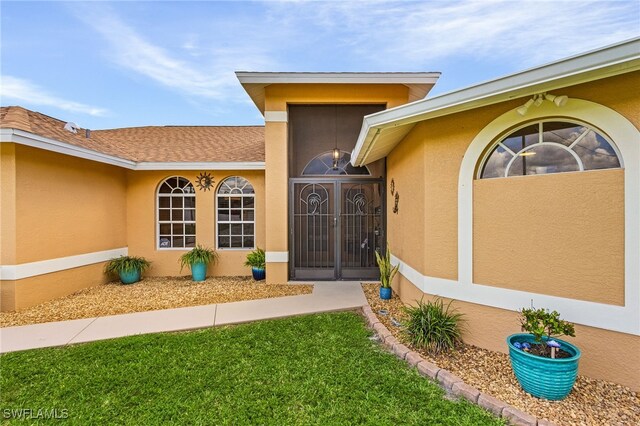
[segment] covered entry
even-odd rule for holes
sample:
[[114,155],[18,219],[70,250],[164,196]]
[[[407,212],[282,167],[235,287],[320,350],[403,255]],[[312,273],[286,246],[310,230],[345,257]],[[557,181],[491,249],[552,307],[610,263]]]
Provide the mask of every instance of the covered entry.
[[384,105],[289,105],[290,178],[289,183],[289,278],[298,280],[375,279],[379,276],[374,250],[385,250],[384,160],[362,167],[353,167],[350,162],[350,152],[353,148],[364,116],[384,109]]

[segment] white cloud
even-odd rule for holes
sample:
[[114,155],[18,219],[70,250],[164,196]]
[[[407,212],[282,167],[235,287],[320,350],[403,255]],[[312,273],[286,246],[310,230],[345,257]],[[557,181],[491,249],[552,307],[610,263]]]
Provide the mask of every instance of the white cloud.
[[233,71],[247,66],[253,67],[271,63],[268,54],[253,46],[217,47],[200,40],[199,34],[190,33],[183,37],[184,41],[173,51],[148,40],[132,26],[127,24],[111,9],[103,5],[87,4],[82,5],[74,4],[75,15],[100,34],[108,43],[107,56],[121,67],[153,80],[157,83],[194,99],[217,99],[224,98],[228,101],[245,101],[246,96],[238,90],[238,83]]
[[439,59],[472,57],[484,59],[509,60],[517,63],[516,69],[568,56],[637,36],[640,13],[636,2],[576,1],[465,1],[452,2],[439,1],[401,2],[374,1],[362,2],[290,2],[275,4],[273,15],[287,14],[286,22],[299,26],[299,31],[313,26],[339,37],[334,47],[338,51],[345,49],[357,54],[365,60],[396,68],[415,69]]
[[4,99],[9,99],[33,105],[50,106],[74,113],[88,114],[94,116],[104,116],[108,112],[106,109],[92,106],[68,100],[47,92],[46,90],[33,83],[28,80],[6,75],[0,76],[0,91],[4,104]]

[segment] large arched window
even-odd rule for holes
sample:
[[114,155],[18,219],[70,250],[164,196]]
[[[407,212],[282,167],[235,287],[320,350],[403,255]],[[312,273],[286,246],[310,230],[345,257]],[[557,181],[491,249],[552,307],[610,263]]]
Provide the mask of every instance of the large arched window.
[[251,249],[255,248],[255,194],[253,186],[243,177],[235,176],[224,179],[219,186],[217,193],[217,208],[218,248],[223,249],[229,248],[246,249]]
[[180,177],[170,177],[160,184],[157,195],[158,217],[158,230],[157,234],[158,238],[157,244],[159,249],[172,248],[186,248],[195,247],[196,240],[195,208],[196,204],[195,190],[192,184],[186,178]]
[[489,152],[484,161],[478,177],[483,179],[487,178],[504,177],[614,168],[621,167],[619,156],[613,143],[605,136],[589,125],[574,122],[558,121],[540,121],[519,128],[500,140]]

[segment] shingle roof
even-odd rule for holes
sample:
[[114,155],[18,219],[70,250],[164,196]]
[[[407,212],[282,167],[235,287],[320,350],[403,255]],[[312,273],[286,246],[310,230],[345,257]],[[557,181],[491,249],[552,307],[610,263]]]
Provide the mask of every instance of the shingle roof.
[[137,162],[264,162],[264,126],[151,126],[91,131],[89,139],[84,129],[80,129],[75,134],[63,129],[66,122],[18,106],[0,107],[0,127],[20,130],[102,153]]

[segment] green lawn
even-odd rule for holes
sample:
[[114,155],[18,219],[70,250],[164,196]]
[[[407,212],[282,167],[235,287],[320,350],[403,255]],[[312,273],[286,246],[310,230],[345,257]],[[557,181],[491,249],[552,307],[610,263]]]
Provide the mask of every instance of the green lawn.
[[469,425],[502,424],[499,420],[467,402],[453,402],[444,398],[442,390],[368,339],[371,335],[360,316],[350,312],[291,318],[192,332],[136,336],[63,348],[45,349],[3,355],[0,359],[0,406],[2,410],[19,408],[68,410],[67,424],[157,424],[166,423],[239,425],[244,424],[317,424],[328,425],[351,424],[402,425],[406,424]]

